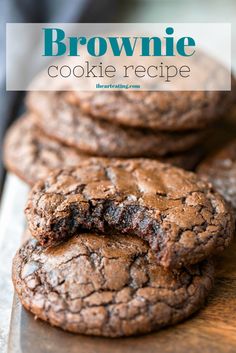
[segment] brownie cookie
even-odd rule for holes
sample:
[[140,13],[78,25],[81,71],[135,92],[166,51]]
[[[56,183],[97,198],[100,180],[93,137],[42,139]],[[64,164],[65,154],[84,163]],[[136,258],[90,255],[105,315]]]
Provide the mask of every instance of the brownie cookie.
[[54,172],[47,179],[36,183],[30,194],[26,209],[26,214],[30,231],[35,238],[43,245],[51,245],[61,241],[83,230],[110,234],[115,232],[138,236],[148,241],[151,247],[156,254],[157,262],[165,267],[174,268],[198,262],[213,254],[222,250],[229,244],[233,234],[234,223],[230,208],[219,194],[212,190],[208,183],[200,180],[195,174],[155,161],[144,160],[110,161],[104,160],[92,165],[87,161],[81,163],[79,167]]
[[47,321],[51,324],[72,332],[86,334],[112,337],[133,335],[150,332],[178,322],[188,317],[202,306],[213,284],[213,275],[214,269],[212,263],[208,261],[179,270],[167,271],[156,264],[155,256],[146,243],[138,238],[130,236],[109,236],[90,234],[81,234],[72,238],[66,242],[55,247],[44,248],[32,239],[25,243],[15,256],[13,263],[13,284],[24,307],[43,320]]
[[72,93],[68,92],[31,92],[28,97],[27,104],[30,110],[36,113],[37,123],[46,134],[70,146],[77,148],[85,153],[107,157],[158,157],[163,156],[169,153],[175,153],[184,151],[198,144],[205,136],[205,131],[182,133],[153,132],[149,130],[145,130],[126,128],[112,124],[103,120],[94,120],[88,115],[83,114],[78,106],[71,104]]
[[182,92],[172,91],[163,92],[157,91],[153,92],[147,91],[105,91],[107,92],[90,91],[86,92],[82,91],[73,92],[74,100],[74,104],[78,103],[83,111],[90,114],[95,117],[109,120],[110,122],[134,127],[138,127],[149,128],[166,131],[175,131],[195,129],[201,129],[213,123],[231,104],[231,94],[226,92],[192,91],[180,91]]
[[215,152],[199,165],[197,172],[205,179],[211,182],[215,188],[226,200],[230,202],[235,211],[236,209],[236,141],[235,139],[229,143],[229,144]]
[[56,141],[45,136],[37,126],[34,121],[33,115],[27,115],[23,116],[14,123],[8,131],[4,143],[4,163],[7,169],[15,174],[32,186],[37,181],[46,176],[54,169],[78,165],[83,160],[87,159],[88,157],[82,153],[59,143]]
[[[28,114],[18,119],[9,130],[6,136],[4,146],[4,162],[7,169],[19,177],[30,185],[33,185],[37,181],[48,176],[48,175],[52,170],[65,168],[71,166],[76,166],[80,164],[82,160],[89,159],[92,163],[92,159],[95,163],[101,158],[95,157],[87,156],[81,152],[71,147],[66,146],[44,135],[35,123],[33,114]],[[204,152],[198,147],[181,154],[171,156],[167,156],[159,159],[165,163],[169,163],[182,168],[190,170],[194,168],[200,160]]]

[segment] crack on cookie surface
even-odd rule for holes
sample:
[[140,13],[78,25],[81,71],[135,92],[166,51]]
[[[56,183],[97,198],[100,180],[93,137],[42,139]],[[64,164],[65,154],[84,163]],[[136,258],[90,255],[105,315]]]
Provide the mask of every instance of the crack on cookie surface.
[[132,236],[108,236],[92,234],[82,234],[78,236],[74,236],[65,243],[54,247],[44,248],[34,240],[30,240],[18,251],[13,263],[13,279],[16,290],[24,306],[40,318],[69,331],[87,334],[110,336],[127,336],[135,334],[149,332],[182,320],[198,309],[203,303],[213,284],[213,268],[212,263],[208,261],[179,270],[167,271],[157,265],[153,252],[143,240]]

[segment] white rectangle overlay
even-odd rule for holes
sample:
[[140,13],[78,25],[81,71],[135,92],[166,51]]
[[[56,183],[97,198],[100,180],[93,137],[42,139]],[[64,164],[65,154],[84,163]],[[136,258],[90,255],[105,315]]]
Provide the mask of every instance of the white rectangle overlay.
[[50,24],[8,23],[6,30],[6,89],[10,91],[40,90],[44,91],[75,90],[129,90],[174,91],[226,91],[231,90],[231,25],[227,23],[156,23],[90,24],[86,23],[80,24],[56,23]]

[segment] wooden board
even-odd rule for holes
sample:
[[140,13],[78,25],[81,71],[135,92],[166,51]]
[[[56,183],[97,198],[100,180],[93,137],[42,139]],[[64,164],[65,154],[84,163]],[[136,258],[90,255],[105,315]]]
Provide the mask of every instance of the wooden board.
[[1,262],[0,271],[0,353],[6,353],[12,307],[13,293],[13,288],[11,278],[11,271],[12,259],[20,244],[22,235],[25,225],[24,206],[26,202],[27,194],[29,188],[16,177],[12,175],[8,175],[4,187],[4,191],[1,199],[0,210],[0,258]]
[[210,296],[207,305],[190,319],[174,327],[162,330],[156,333],[138,337],[117,339],[112,339],[89,337],[66,333],[59,329],[54,328],[39,320],[35,320],[33,316],[24,310],[16,298],[14,302],[9,341],[9,348],[8,353],[89,353],[134,353],[149,353],[153,352],[168,353],[235,353],[236,349],[236,244],[235,241],[230,248],[222,255],[216,259],[216,278],[215,287]]

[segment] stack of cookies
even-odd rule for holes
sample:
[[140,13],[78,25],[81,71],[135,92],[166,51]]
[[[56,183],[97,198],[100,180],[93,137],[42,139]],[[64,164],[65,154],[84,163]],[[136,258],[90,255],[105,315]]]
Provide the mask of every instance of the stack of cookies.
[[38,180],[47,176],[51,170],[78,165],[82,160],[92,158],[142,158],[157,159],[188,170],[192,170],[202,156],[202,149],[200,145],[219,115],[225,111],[230,105],[230,96],[222,92],[113,92],[31,92],[27,98],[28,112],[15,123],[8,132],[5,143],[4,158],[7,169],[16,174],[32,186]]
[[65,330],[77,333],[110,337],[126,336],[147,333],[178,322],[188,317],[203,305],[213,285],[214,267],[212,256],[224,250],[231,242],[234,231],[234,219],[231,207],[209,182],[191,172],[175,167],[171,163],[187,168],[199,151],[191,149],[198,145],[209,127],[229,104],[228,94],[221,92],[33,92],[27,96],[28,113],[17,121],[9,131],[5,144],[5,162],[8,169],[33,186],[26,207],[29,238],[18,251],[13,262],[13,283],[22,304],[37,317]]
[[13,264],[13,281],[19,297],[24,307],[43,320],[69,331],[84,334],[114,337],[147,333],[178,322],[188,317],[202,306],[213,284],[214,269],[211,257],[228,246],[233,236],[234,222],[230,208],[220,195],[212,189],[210,184],[201,180],[194,174],[158,161],[112,160],[103,160],[98,162],[84,161],[78,166],[52,172],[47,178],[36,183],[29,196],[26,211],[29,231],[34,238],[29,239],[16,254]]

